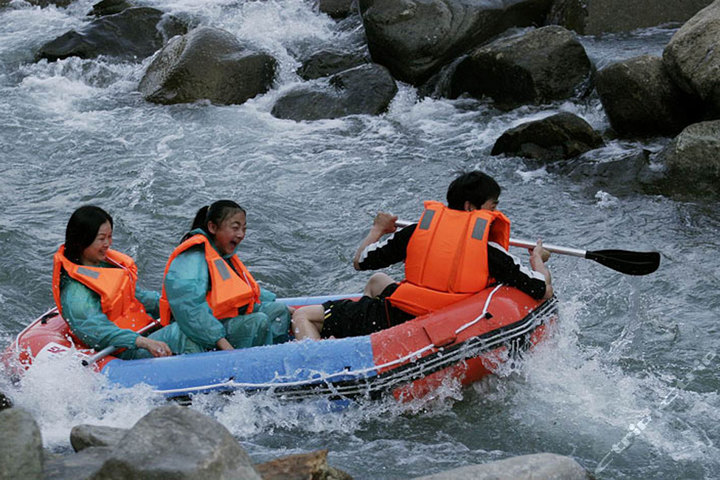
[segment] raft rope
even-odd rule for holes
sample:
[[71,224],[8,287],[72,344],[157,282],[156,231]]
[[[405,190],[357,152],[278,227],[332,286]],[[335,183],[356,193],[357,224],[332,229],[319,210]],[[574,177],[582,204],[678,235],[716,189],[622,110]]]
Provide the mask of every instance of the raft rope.
[[456,335],[468,328],[477,323],[483,319],[487,318],[488,313],[487,311],[491,300],[494,295],[497,291],[499,289],[504,285],[500,284],[494,288],[488,296],[485,303],[482,313],[472,321],[467,323],[464,325],[458,328],[455,332]]
[[[224,387],[230,387],[245,388],[249,387],[262,388],[299,386],[310,383],[315,383],[319,380],[317,378],[279,383],[274,382],[258,383],[247,383],[237,382],[231,378],[224,382],[208,385],[194,387],[163,390],[156,390],[157,393],[166,394],[184,392],[190,393],[205,390]],[[419,358],[425,353],[437,347],[433,343],[397,359],[378,365],[357,370],[349,370],[328,374],[322,377],[322,380],[326,381],[338,376],[364,376],[370,372],[376,373],[380,370]],[[482,313],[473,320],[458,328],[455,332],[456,335],[460,332],[479,322],[486,317],[488,308],[493,296],[503,285],[499,284],[491,292],[485,302]]]

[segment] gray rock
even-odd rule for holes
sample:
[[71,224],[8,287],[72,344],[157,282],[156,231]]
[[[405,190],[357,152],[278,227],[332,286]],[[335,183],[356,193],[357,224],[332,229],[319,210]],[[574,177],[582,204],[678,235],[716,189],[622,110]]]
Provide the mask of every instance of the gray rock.
[[93,5],[92,10],[87,14],[89,15],[98,17],[116,14],[134,6],[133,4],[126,0],[103,0]]
[[112,56],[122,60],[141,60],[151,55],[163,46],[166,39],[185,32],[186,28],[183,23],[171,16],[166,16],[159,10],[153,8],[140,7],[127,9],[117,14],[98,18],[79,31],[72,30],[44,45],[37,54],[37,58],[52,61],[73,56],[84,58],[92,58],[102,55]]
[[213,419],[194,410],[176,405],[170,405],[154,409],[138,421],[123,438],[123,442],[112,448],[111,455],[91,478],[95,480],[154,480],[163,478],[208,480],[215,479],[231,479],[261,480],[248,455],[225,427]]
[[617,32],[628,31],[673,22],[683,22],[690,18],[701,9],[710,4],[712,0],[597,0],[555,0],[548,19],[548,23],[562,25],[584,35],[593,35],[608,32]]
[[720,0],[716,0],[713,4],[699,12],[675,33],[663,52],[663,60],[668,72],[673,79],[684,91],[696,95],[708,104],[715,114],[716,119],[720,114],[720,50],[717,46],[720,42]]
[[15,408],[0,411],[0,465],[0,479],[19,479],[28,480],[41,479],[43,475],[43,465],[44,459],[41,433],[37,424],[31,414],[23,409]]
[[104,426],[88,425],[77,425],[72,428],[70,435],[70,442],[74,450],[78,452],[90,447],[99,447],[112,446],[118,444],[122,438],[128,431],[127,429]]
[[463,92],[467,92],[476,97],[489,96],[493,98],[499,108],[508,109],[525,104],[540,104],[570,97],[581,89],[582,84],[588,82],[592,71],[592,65],[583,47],[572,32],[559,26],[548,26],[518,35],[499,39],[475,50],[458,64],[451,81],[450,97],[456,97]]
[[92,478],[98,473],[106,460],[112,456],[112,447],[90,447],[72,455],[55,457],[46,460],[44,475],[45,480],[84,480]]
[[332,75],[357,66],[371,62],[369,57],[362,52],[345,52],[328,49],[324,49],[314,53],[304,61],[302,65],[297,72],[300,77],[309,80]]
[[666,167],[667,177],[661,185],[667,193],[673,193],[705,195],[720,195],[720,120],[715,120],[693,124],[684,129],[679,135],[658,154],[657,160]]
[[378,115],[386,110],[397,92],[397,85],[387,69],[377,64],[366,64],[337,74],[330,78],[329,84],[323,90],[316,86],[302,86],[290,91],[282,97],[278,99],[272,110],[272,115],[279,118],[297,120],[312,120],[336,118],[356,114]]
[[564,112],[543,119],[522,124],[503,133],[493,146],[492,155],[506,154],[547,161],[572,158],[585,152],[602,146],[604,142],[599,134],[586,122],[581,117]]
[[591,476],[572,458],[549,453],[540,453],[515,457],[479,465],[468,466],[428,476],[418,477],[414,480],[455,480],[459,479],[466,480],[589,480]]
[[163,104],[187,103],[205,99],[217,104],[240,104],[270,89],[275,74],[276,62],[272,56],[247,48],[239,42],[235,36],[225,30],[209,27],[200,27],[181,37],[174,37],[151,63],[140,83],[138,89],[148,101]]
[[386,66],[397,79],[416,85],[421,84],[448,63],[464,52],[514,26],[525,26],[541,24],[549,10],[552,0],[495,0],[491,2],[479,0],[358,0],[370,52],[374,61]]
[[700,117],[700,107],[695,100],[676,86],[666,71],[661,58],[647,55],[614,63],[598,71],[595,77],[595,85],[606,113],[614,130],[621,136],[644,135],[674,135]]
[[338,19],[345,18],[357,10],[357,0],[318,0],[318,7],[321,12],[326,14],[333,18]]

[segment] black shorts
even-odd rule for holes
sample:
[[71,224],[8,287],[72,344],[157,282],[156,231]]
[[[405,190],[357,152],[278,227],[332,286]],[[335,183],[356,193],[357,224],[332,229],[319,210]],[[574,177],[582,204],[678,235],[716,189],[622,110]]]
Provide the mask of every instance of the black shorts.
[[399,284],[394,283],[387,286],[378,297],[363,296],[358,301],[348,300],[327,301],[323,305],[325,315],[323,327],[320,333],[322,338],[334,337],[340,338],[365,335],[388,328],[414,318],[412,315],[392,306],[386,300],[397,288]]

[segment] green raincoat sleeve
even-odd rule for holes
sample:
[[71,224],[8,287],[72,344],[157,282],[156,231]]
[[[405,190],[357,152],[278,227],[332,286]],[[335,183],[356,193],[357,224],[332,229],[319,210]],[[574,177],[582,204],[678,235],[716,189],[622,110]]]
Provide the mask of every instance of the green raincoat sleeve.
[[159,318],[159,305],[160,293],[155,291],[145,290],[136,287],[136,293],[135,295],[136,299],[142,303],[148,315],[152,316],[154,318]]
[[111,346],[135,349],[135,341],[138,334],[128,329],[123,329],[112,323],[102,311],[100,296],[79,282],[68,277],[64,277],[61,288],[61,303],[63,316],[73,332],[83,343],[97,350]]
[[184,334],[191,340],[206,349],[215,348],[217,341],[226,336],[224,325],[212,315],[212,311],[206,300],[206,295],[210,288],[210,277],[203,247],[199,246],[187,250],[176,257],[171,264],[165,277],[164,282],[165,291],[175,320]]

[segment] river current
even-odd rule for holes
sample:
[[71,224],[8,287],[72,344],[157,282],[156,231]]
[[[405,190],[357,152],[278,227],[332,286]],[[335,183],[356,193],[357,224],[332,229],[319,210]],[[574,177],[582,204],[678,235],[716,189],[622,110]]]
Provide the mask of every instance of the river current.
[[[499,207],[513,220],[513,236],[591,250],[610,248],[660,251],[663,259],[658,272],[644,277],[628,277],[591,261],[555,255],[550,262],[562,315],[553,336],[520,364],[468,389],[447,385],[429,399],[399,406],[391,401],[368,403],[325,414],[313,403],[287,404],[260,396],[203,396],[190,406],[215,417],[240,440],[256,462],[284,455],[329,447],[329,462],[360,479],[402,479],[511,456],[541,452],[569,455],[602,479],[720,478],[720,422],[718,324],[720,309],[720,215],[715,201],[671,198],[638,192],[622,194],[512,158],[489,156],[494,141],[509,127],[560,111],[575,112],[601,131],[610,127],[597,97],[502,112],[482,101],[420,99],[415,88],[402,84],[387,114],[303,123],[276,119],[269,112],[280,93],[301,81],[295,73],[300,56],[329,45],[357,48],[365,41],[358,19],[336,22],[299,0],[272,0],[257,2],[174,0],[153,5],[224,29],[274,55],[280,67],[273,90],[240,106],[189,105],[159,106],[145,102],[135,88],[150,59],[140,64],[72,58],[54,63],[32,61],[39,46],[82,23],[93,2],[79,0],[66,9],[32,7],[16,0],[0,11],[0,303],[0,338],[3,348],[17,332],[51,306],[51,264],[71,211],[85,203],[99,204],[115,217],[114,247],[138,260],[141,287],[159,290],[165,261],[199,207],[221,197],[235,199],[248,210],[248,234],[238,252],[261,284],[283,297],[360,291],[370,273],[356,273],[349,262],[378,210],[391,211],[406,219],[418,218],[424,199],[442,199],[455,170],[479,168],[494,176],[503,187]],[[17,387],[0,370],[0,389],[37,418],[48,450],[68,453],[71,426],[88,423],[128,428],[153,407],[164,403],[142,388],[116,390],[70,361],[33,369]],[[676,26],[580,39],[597,67],[641,54],[660,55]],[[598,161],[610,161],[643,149],[658,151],[668,139],[652,139],[641,142],[612,140],[593,154]]]

